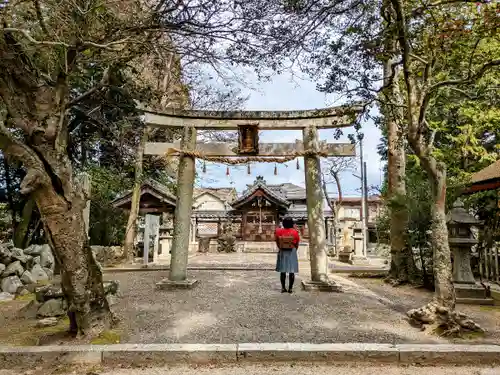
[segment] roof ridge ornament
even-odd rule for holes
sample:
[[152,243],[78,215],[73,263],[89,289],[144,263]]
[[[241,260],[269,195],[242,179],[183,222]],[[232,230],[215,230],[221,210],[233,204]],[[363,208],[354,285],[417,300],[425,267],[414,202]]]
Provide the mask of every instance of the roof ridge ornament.
[[265,181],[263,176],[259,175],[260,176],[256,176],[256,180],[254,181],[254,185],[261,184],[267,185],[266,181]]

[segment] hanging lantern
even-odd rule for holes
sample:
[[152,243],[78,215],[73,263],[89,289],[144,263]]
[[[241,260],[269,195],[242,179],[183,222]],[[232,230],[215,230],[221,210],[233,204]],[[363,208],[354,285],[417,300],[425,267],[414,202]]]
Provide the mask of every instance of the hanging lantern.
[[278,173],[277,166],[275,163],[274,171],[274,175],[277,175]]
[[250,163],[249,165],[248,163],[247,168],[247,174],[250,175],[251,173]]
[[204,161],[203,166],[203,173],[206,173],[206,161]]
[[229,166],[227,166],[226,172],[226,176],[229,176],[230,174]]
[[296,162],[296,169],[299,170],[300,168],[299,160],[297,157]]

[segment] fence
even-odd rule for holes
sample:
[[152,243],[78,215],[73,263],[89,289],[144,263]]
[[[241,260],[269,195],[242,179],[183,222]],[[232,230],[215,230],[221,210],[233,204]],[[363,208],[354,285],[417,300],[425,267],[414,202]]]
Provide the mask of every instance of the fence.
[[500,284],[499,259],[499,251],[500,243],[496,242],[493,247],[486,247],[478,249],[476,254],[477,260],[477,264],[480,280],[480,281],[485,282]]

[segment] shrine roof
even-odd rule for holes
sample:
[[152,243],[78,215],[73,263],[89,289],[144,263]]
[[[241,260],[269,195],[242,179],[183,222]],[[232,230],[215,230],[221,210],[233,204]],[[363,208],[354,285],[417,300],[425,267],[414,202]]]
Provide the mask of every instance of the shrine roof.
[[[157,208],[161,210],[173,209],[176,205],[176,196],[171,192],[170,192],[166,186],[153,180],[147,180],[141,185],[140,192],[141,199],[140,206],[141,209],[146,208],[143,204],[142,196],[149,195],[153,197],[155,201],[152,206],[148,206],[147,208]],[[130,209],[133,192],[130,190],[120,195],[110,203],[116,208],[125,209]]]
[[469,194],[482,191],[495,190],[500,188],[500,159],[492,164],[481,170],[472,175],[471,181],[471,185],[466,189],[465,194]]
[[[290,183],[283,183],[281,184],[272,184],[266,185],[268,189],[272,191],[276,194],[287,200],[306,200],[306,188]],[[248,185],[247,191],[253,187],[255,185]]]
[[489,181],[489,180],[500,179],[500,159],[492,164],[485,168],[472,175],[472,183],[479,183]]
[[231,203],[231,206],[236,207],[240,206],[248,201],[255,192],[260,189],[273,201],[277,204],[285,207],[289,207],[291,203],[280,191],[267,185],[265,181],[262,176],[257,176],[257,177],[253,185],[248,188],[242,195]]

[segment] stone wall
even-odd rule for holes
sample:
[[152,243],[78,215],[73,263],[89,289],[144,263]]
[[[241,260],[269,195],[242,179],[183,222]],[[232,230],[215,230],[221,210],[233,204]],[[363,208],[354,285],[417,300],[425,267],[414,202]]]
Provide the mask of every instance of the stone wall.
[[16,248],[10,243],[0,244],[0,300],[8,300],[12,299],[17,295],[22,295],[27,294],[33,291],[33,286],[49,283],[53,279],[55,263],[55,260],[49,245],[33,245],[23,250]]

